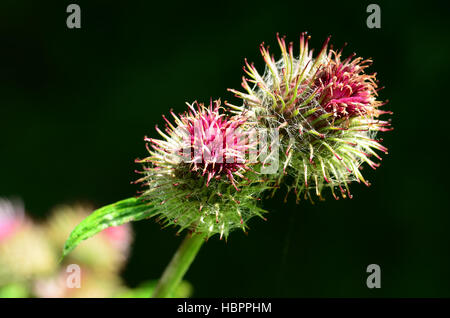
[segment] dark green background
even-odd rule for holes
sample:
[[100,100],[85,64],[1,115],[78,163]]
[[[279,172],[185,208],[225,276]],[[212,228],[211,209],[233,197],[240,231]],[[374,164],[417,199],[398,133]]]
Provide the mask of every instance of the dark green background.
[[[146,156],[143,135],[156,136],[153,125],[162,123],[161,115],[171,108],[178,112],[184,110],[184,101],[209,101],[209,97],[238,102],[225,88],[240,88],[244,56],[263,69],[257,46],[263,41],[276,48],[276,31],[298,44],[299,32],[308,31],[312,36],[311,45],[318,49],[329,33],[336,48],[348,42],[344,52],[374,58],[374,70],[384,88],[380,98],[390,100],[386,108],[393,111],[394,132],[382,134],[390,151],[377,171],[364,170],[372,184],[370,188],[356,184],[352,188],[355,199],[335,201],[328,193],[326,201],[312,205],[308,202],[282,204],[283,194],[264,203],[270,212],[267,222],[255,219],[247,236],[240,232],[233,233],[227,243],[213,238],[203,248],[186,277],[195,286],[195,296],[244,296],[413,297],[450,296],[450,269],[448,189],[449,43],[449,9],[441,3],[380,1],[382,26],[379,30],[366,28],[366,7],[371,2],[309,1],[204,3],[161,1],[76,1],[82,10],[82,30],[69,30],[65,25],[67,1],[3,1],[0,11],[0,196],[21,196],[31,214],[42,220],[55,204],[83,201],[92,202],[97,207],[134,195],[137,187],[129,183],[136,178],[134,158]],[[135,223],[136,236],[133,254],[123,275],[130,286],[158,277],[181,241],[173,228],[162,231],[159,225],[152,220]],[[366,267],[374,262],[382,268],[382,289],[370,291],[366,286]]]

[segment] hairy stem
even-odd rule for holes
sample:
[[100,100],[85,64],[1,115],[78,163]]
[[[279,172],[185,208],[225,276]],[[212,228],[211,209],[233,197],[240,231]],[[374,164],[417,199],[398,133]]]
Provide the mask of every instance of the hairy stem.
[[172,259],[166,268],[152,296],[154,298],[167,298],[171,297],[181,281],[184,275],[187,271],[192,263],[205,240],[205,236],[202,234],[195,234],[188,234],[174,255]]

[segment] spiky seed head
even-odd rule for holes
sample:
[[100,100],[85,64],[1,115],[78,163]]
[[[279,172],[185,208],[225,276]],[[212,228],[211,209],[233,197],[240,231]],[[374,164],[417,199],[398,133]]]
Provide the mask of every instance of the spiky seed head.
[[188,104],[188,110],[178,116],[171,111],[174,123],[164,117],[166,123],[164,131],[156,128],[162,139],[145,138],[150,156],[136,162],[144,164],[143,177],[137,181],[142,183],[147,189],[142,193],[142,197],[149,201],[163,224],[179,226],[179,232],[186,229],[211,236],[217,234],[226,238],[233,229],[240,228],[246,230],[248,220],[254,216],[260,216],[264,212],[258,205],[260,195],[268,186],[251,168],[251,163],[246,159],[253,146],[249,141],[244,126],[247,119],[243,116],[225,116],[218,99],[206,106],[200,103]]
[[[361,164],[365,162],[374,169],[380,164],[374,162],[372,157],[380,158],[376,151],[388,152],[375,137],[378,131],[390,130],[390,122],[378,119],[381,114],[391,113],[378,109],[386,103],[377,100],[377,87],[376,74],[366,74],[365,69],[371,64],[371,60],[364,60],[353,55],[341,60],[342,50],[338,52],[327,49],[330,37],[326,40],[317,56],[313,57],[313,53],[308,46],[309,37],[304,32],[300,37],[300,48],[298,56],[295,56],[292,42],[286,45],[285,38],[277,37],[282,57],[276,61],[270,54],[268,49],[262,43],[260,50],[266,65],[265,72],[261,75],[254,66],[246,61],[244,69],[249,78],[243,76],[242,85],[246,92],[229,89],[243,100],[243,104],[238,106],[229,104],[237,113],[245,113],[261,126],[278,129],[281,137],[280,144],[283,161],[283,171],[279,174],[278,183],[282,179],[287,183],[288,191],[294,190],[298,201],[302,195],[311,199],[311,191],[321,198],[322,188],[329,187],[333,195],[337,199],[336,188],[343,198],[351,196],[348,184],[354,180],[370,185],[360,172]],[[289,175],[290,183],[284,176]]]

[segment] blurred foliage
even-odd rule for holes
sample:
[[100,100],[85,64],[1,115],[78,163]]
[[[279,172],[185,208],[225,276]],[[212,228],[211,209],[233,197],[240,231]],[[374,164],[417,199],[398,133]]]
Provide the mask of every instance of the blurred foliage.
[[[83,297],[149,297],[156,285],[157,281],[144,282],[135,289],[127,287],[121,278],[120,274],[128,258],[133,237],[129,224],[107,228],[92,238],[84,242],[59,264],[58,259],[62,254],[62,247],[73,228],[91,213],[92,209],[85,205],[64,205],[56,207],[45,222],[34,222],[24,213],[22,205],[0,198],[0,297]],[[78,264],[80,271],[80,288],[73,288],[68,283],[71,279],[73,272],[68,269],[70,264]],[[174,296],[179,297],[187,297],[191,295],[192,289],[188,282],[183,282]]]

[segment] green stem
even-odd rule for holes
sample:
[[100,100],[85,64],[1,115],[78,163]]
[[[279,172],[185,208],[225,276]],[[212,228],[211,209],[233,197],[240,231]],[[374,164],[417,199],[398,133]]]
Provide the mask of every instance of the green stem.
[[184,275],[187,271],[192,263],[205,240],[205,236],[202,234],[194,234],[190,235],[188,234],[174,255],[172,259],[166,268],[151,298],[167,298],[171,297],[181,281]]

